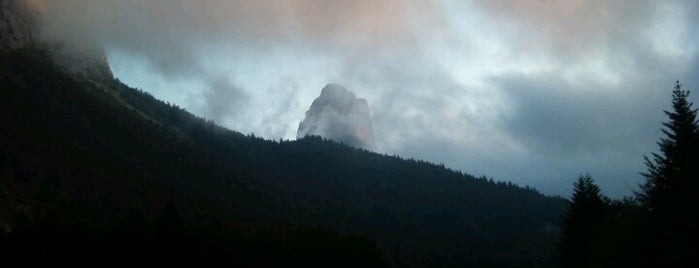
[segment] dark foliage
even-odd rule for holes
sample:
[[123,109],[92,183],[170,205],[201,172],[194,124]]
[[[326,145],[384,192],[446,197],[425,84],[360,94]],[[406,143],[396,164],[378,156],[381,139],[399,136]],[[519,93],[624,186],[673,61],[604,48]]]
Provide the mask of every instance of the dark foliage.
[[600,189],[589,175],[585,175],[579,177],[574,184],[574,191],[569,210],[564,219],[564,228],[562,233],[561,252],[562,267],[588,267],[593,265],[587,261],[591,258],[585,255],[595,250],[596,245],[592,244],[594,238],[600,234],[598,228],[603,224],[604,210],[604,202],[600,193]]
[[[63,74],[37,50],[26,49],[0,55],[0,139],[0,225],[13,227],[23,220],[13,220],[20,211],[43,219],[52,211],[57,219],[69,226],[110,226],[136,211],[147,219],[156,217],[171,200],[178,208],[183,222],[171,227],[220,225],[243,230],[265,229],[284,230],[305,226],[316,226],[331,232],[357,234],[375,241],[385,251],[386,259],[394,265],[467,266],[543,266],[553,264],[556,256],[555,243],[557,222],[566,206],[565,200],[544,196],[532,189],[482,177],[478,178],[421,161],[403,159],[351,148],[315,137],[290,142],[265,140],[231,131],[195,116],[176,106],[159,101],[143,91],[132,89],[115,80],[105,81]],[[140,219],[129,224],[142,224]]]
[[[699,208],[695,199],[699,194],[697,166],[699,133],[696,118],[697,110],[693,110],[688,100],[689,92],[682,90],[678,81],[673,91],[672,111],[665,111],[670,120],[663,124],[665,137],[660,140],[659,144],[660,153],[653,154],[653,160],[645,158],[648,171],[642,174],[647,178],[635,200],[612,201],[600,196],[598,188],[592,184],[578,181],[569,214],[565,219],[564,238],[561,248],[562,259],[566,267],[699,267],[696,255],[699,250],[698,242]],[[580,192],[588,192],[588,198],[580,198]]]
[[645,156],[645,161],[648,168],[647,172],[642,174],[648,179],[642,186],[642,191],[638,195],[643,206],[650,211],[667,209],[665,207],[674,205],[672,199],[679,198],[681,190],[695,188],[699,179],[697,171],[697,146],[699,131],[697,124],[697,110],[692,108],[692,103],[688,102],[689,91],[682,90],[678,80],[673,91],[672,102],[673,111],[664,111],[671,121],[663,123],[662,133],[666,136],[658,142],[660,153],[653,153],[653,161]]
[[373,242],[357,236],[343,235],[314,228],[277,231],[272,230],[243,232],[218,225],[208,226],[186,225],[174,205],[170,204],[155,219],[151,219],[140,213],[132,212],[122,218],[103,225],[85,226],[63,221],[52,212],[36,218],[30,222],[25,214],[19,214],[16,226],[12,232],[0,235],[0,249],[3,254],[2,263],[33,267],[51,267],[60,266],[83,267],[169,266],[174,267],[283,267],[386,267],[381,251]]
[[699,239],[699,206],[695,199],[699,194],[699,161],[699,128],[697,120],[697,110],[692,108],[692,103],[688,101],[689,91],[682,90],[678,80],[672,94],[672,111],[664,111],[670,121],[663,123],[662,133],[666,136],[658,142],[660,154],[653,154],[653,161],[645,158],[648,170],[644,175],[647,179],[638,196],[647,216],[643,231],[647,234],[643,249],[645,262],[653,266],[678,267],[698,267],[699,263],[696,259],[696,254],[699,250],[697,243]]

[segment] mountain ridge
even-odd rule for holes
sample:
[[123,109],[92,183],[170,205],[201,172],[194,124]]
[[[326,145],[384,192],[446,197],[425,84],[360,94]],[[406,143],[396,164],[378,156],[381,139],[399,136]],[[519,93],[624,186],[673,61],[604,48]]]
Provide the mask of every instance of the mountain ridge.
[[[17,47],[0,50],[0,120],[4,127],[0,134],[0,224],[9,232],[18,224],[16,215],[24,213],[40,216],[54,210],[65,220],[94,225],[136,211],[153,216],[170,201],[176,204],[188,222],[202,224],[220,222],[238,228],[266,228],[272,226],[316,226],[338,232],[359,234],[375,241],[387,251],[394,263],[439,266],[486,265],[549,265],[555,261],[556,225],[568,202],[560,198],[547,197],[533,189],[477,177],[423,161],[384,155],[346,146],[318,137],[308,137],[292,141],[270,141],[228,130],[174,105],[163,102],[144,91],[127,86],[99,67],[107,61],[97,61],[97,66],[60,60],[59,51],[33,41]],[[76,54],[78,61],[94,62],[92,58]]]
[[[498,263],[520,263],[533,258],[539,263],[551,263],[555,255],[555,229],[567,201],[545,196],[532,189],[476,177],[422,161],[403,159],[352,148],[316,137],[280,142],[265,140],[225,129],[173,105],[157,100],[148,93],[130,88],[116,80],[100,85],[71,76],[33,49],[2,53],[1,123],[12,128],[0,133],[0,163],[5,200],[0,207],[0,221],[12,225],[11,217],[21,210],[39,211],[44,206],[60,208],[65,204],[84,203],[93,208],[95,215],[121,215],[132,208],[150,215],[169,200],[174,200],[191,221],[201,221],[220,216],[229,224],[247,226],[319,226],[342,232],[358,233],[376,241],[383,247],[402,256],[413,254],[425,263],[470,263],[501,258]],[[55,192],[53,202],[36,201],[43,191]],[[99,86],[109,87],[110,91],[98,90]]]

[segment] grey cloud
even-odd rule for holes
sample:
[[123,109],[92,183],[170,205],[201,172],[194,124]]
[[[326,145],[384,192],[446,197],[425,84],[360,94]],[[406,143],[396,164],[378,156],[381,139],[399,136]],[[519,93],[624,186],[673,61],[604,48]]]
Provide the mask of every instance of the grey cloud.
[[[653,14],[655,5],[643,3],[627,9],[614,3],[598,10],[591,8],[558,26],[557,21],[568,18],[543,18],[535,12],[521,15],[535,21],[519,34],[523,36],[538,31],[538,27],[562,27],[543,31],[551,38],[559,38],[543,60],[554,60],[554,67],[545,71],[500,73],[484,80],[495,92],[497,105],[488,105],[488,90],[461,85],[435,62],[420,53],[387,58],[349,67],[344,77],[354,77],[363,87],[384,89],[375,96],[373,108],[378,143],[383,144],[385,150],[416,158],[422,157],[468,171],[534,185],[548,193],[569,193],[573,177],[588,171],[595,176],[608,194],[616,197],[631,194],[642,178],[638,173],[644,170],[642,155],[655,151],[661,125],[665,119],[662,109],[668,109],[671,85],[678,79],[695,88],[694,99],[699,93],[697,55],[681,56],[667,55],[648,41],[649,24],[643,21]],[[584,14],[601,11],[614,15],[600,24],[589,24]],[[670,36],[684,48],[697,48],[696,37]],[[455,117],[446,116],[443,108],[451,105],[461,108]],[[452,140],[444,133],[454,133],[473,140]],[[516,53],[528,53],[522,47],[512,46]],[[528,40],[533,45],[542,45],[547,42]],[[687,11],[688,17],[697,12],[695,7]],[[477,109],[468,109],[472,104],[469,100],[475,101]],[[584,64],[599,62],[597,67]],[[399,146],[389,144],[401,140]],[[671,29],[661,28],[654,31],[665,31]],[[553,10],[542,11],[547,15]],[[497,93],[504,97],[498,100]]]
[[202,46],[214,48],[233,44],[238,47],[263,48],[300,39],[333,46],[343,46],[353,42],[374,46],[395,40],[408,33],[410,24],[409,17],[412,12],[427,14],[434,4],[429,1],[416,1],[410,5],[405,5],[400,1],[332,1],[310,0],[280,1],[240,1],[218,0],[201,1],[137,0],[104,0],[100,1],[84,0],[30,0],[38,3],[45,17],[45,32],[47,36],[77,43],[92,41],[108,47],[114,47],[140,53],[168,69],[191,64]]
[[615,149],[619,146],[628,147],[629,143],[636,144],[640,140],[648,141],[648,135],[638,136],[637,128],[647,129],[650,121],[658,122],[660,115],[651,117],[643,116],[650,112],[658,112],[659,101],[658,91],[651,88],[639,88],[624,95],[618,95],[618,89],[605,88],[599,89],[592,85],[572,85],[562,81],[555,74],[537,77],[507,76],[498,78],[497,82],[513,101],[514,110],[506,123],[509,132],[526,142],[528,146],[535,148],[543,152],[555,154],[564,153],[582,153],[597,150]]
[[[515,110],[505,119],[504,131],[526,146],[530,152],[529,157],[541,159],[549,172],[547,176],[561,179],[585,172],[591,172],[610,195],[617,196],[631,193],[642,179],[638,173],[646,170],[641,157],[657,151],[656,143],[660,136],[661,122],[668,120],[661,110],[670,108],[670,92],[675,79],[690,78],[689,74],[699,72],[696,67],[674,72],[673,68],[654,67],[650,70],[642,70],[652,64],[639,61],[640,66],[635,69],[638,73],[625,76],[621,85],[613,86],[591,82],[573,83],[565,81],[557,72],[538,76],[517,74],[502,75],[492,79],[508,96]],[[699,84],[691,79],[684,85],[694,87],[694,99],[699,92],[696,88]],[[652,61],[657,64],[663,61]]]
[[[545,42],[546,57],[555,59],[553,68],[535,72],[507,72],[491,76],[488,81],[505,94],[513,110],[504,118],[502,131],[524,146],[529,153],[521,162],[530,164],[518,174],[529,177],[536,176],[560,181],[584,172],[590,172],[610,195],[617,196],[630,194],[642,179],[638,172],[645,170],[641,156],[656,151],[656,142],[660,136],[660,123],[666,120],[663,109],[669,109],[671,88],[675,80],[682,80],[689,89],[699,93],[697,79],[697,40],[694,27],[681,24],[657,24],[659,20],[682,20],[697,16],[697,4],[692,1],[678,1],[658,2],[642,1],[629,5],[621,2],[559,1],[544,4],[538,1],[518,1],[513,5],[507,5],[502,1],[488,1],[486,9],[505,20],[522,24],[518,34],[525,45],[514,49],[527,54],[527,42],[542,46],[542,41],[530,39],[544,37],[553,42]],[[573,70],[576,66],[595,61],[601,65],[590,68],[594,73]],[[553,188],[554,192],[569,192],[569,185],[564,188]],[[665,14],[668,5],[680,13]],[[671,49],[681,49],[684,54],[675,54]],[[537,169],[545,169],[547,174],[537,174]],[[536,183],[550,188],[551,183]],[[657,40],[658,36],[667,37],[667,40]]]
[[247,103],[248,97],[246,93],[239,87],[233,84],[225,78],[221,77],[220,78],[214,79],[210,85],[209,89],[203,93],[205,102],[205,109],[207,109],[209,118],[217,122],[221,122],[235,112],[240,111],[243,105]]
[[[244,84],[231,77],[224,79],[218,77],[219,70],[212,70],[208,56],[226,54],[232,51],[248,56],[265,54],[276,51],[280,48],[294,51],[294,47],[307,47],[335,55],[345,55],[350,51],[374,50],[378,47],[389,49],[411,38],[411,19],[416,12],[422,15],[438,12],[435,1],[414,1],[409,6],[398,0],[380,1],[332,1],[310,0],[275,1],[210,0],[206,1],[131,0],[28,0],[44,16],[43,35],[46,40],[63,42],[72,47],[79,47],[87,44],[104,46],[108,50],[116,50],[147,59],[159,74],[172,79],[196,79],[207,85],[202,90],[212,91],[203,93],[204,101],[214,105],[209,109],[200,109],[207,116],[216,118],[228,116],[244,120],[245,114],[230,114],[234,110],[229,106],[243,104],[237,101],[226,105],[220,102],[230,95],[256,95],[255,91],[268,89],[221,85],[221,80],[236,85]],[[258,123],[252,123],[269,130],[269,125]],[[194,101],[184,106],[195,106],[200,102]],[[268,114],[277,114],[270,110]]]
[[404,54],[371,56],[367,62],[355,62],[347,67],[341,75],[351,87],[362,91],[360,95],[367,96],[371,106],[377,144],[382,152],[418,159],[426,159],[468,172],[476,175],[485,174],[501,180],[505,179],[542,188],[548,193],[560,193],[563,186],[568,186],[568,181],[553,182],[536,180],[551,170],[545,170],[546,166],[536,163],[530,159],[522,159],[514,141],[502,133],[502,119],[507,108],[496,92],[476,87],[469,87],[458,83],[448,70],[443,68],[428,56],[409,51]]
[[[558,0],[550,1],[526,0],[520,1],[496,0],[480,2],[480,6],[499,21],[506,22],[521,29],[517,37],[518,43],[524,50],[539,49],[544,45],[553,52],[563,56],[577,56],[581,52],[585,52],[596,47],[608,45],[609,40],[617,39],[618,37],[636,33],[641,29],[648,26],[648,22],[659,2],[643,0],[635,1],[631,4],[624,1],[588,1],[584,0],[562,1]],[[549,42],[541,42],[544,38]]]
[[[102,44],[109,50],[117,50],[148,59],[164,77],[201,80],[203,103],[201,113],[237,130],[259,134],[268,138],[289,137],[303,117],[303,113],[322,86],[311,88],[308,77],[336,81],[369,101],[377,146],[383,152],[445,163],[448,167],[536,186],[547,193],[568,194],[575,176],[589,171],[612,196],[627,194],[640,178],[637,174],[643,167],[641,155],[653,152],[664,116],[661,111],[668,108],[670,87],[675,80],[681,80],[697,99],[699,91],[698,27],[692,27],[691,19],[699,17],[699,4],[695,1],[609,1],[539,1],[535,0],[466,2],[420,1],[324,1],[318,0],[264,1],[74,0],[30,0],[47,14],[45,33],[49,37]],[[276,80],[257,88],[249,88],[239,75],[224,76],[206,59],[231,52],[248,60],[276,53],[287,55],[264,64],[295,67],[302,57],[328,58],[337,63],[334,69],[307,73],[305,77],[273,77],[280,68],[269,68],[273,74],[261,77]],[[467,60],[468,68],[485,73],[466,83],[433,56],[440,53],[459,53],[446,56],[451,61]],[[477,17],[470,36],[462,36],[445,16],[446,5],[458,7],[452,15]],[[490,56],[500,55],[532,65],[489,69]],[[683,14],[663,14],[663,5],[676,5]],[[444,39],[444,51],[435,51],[433,39]],[[680,25],[656,23],[678,18]],[[490,47],[496,48],[487,56],[480,55]],[[478,28],[487,24],[488,32],[478,32]]]
[[268,108],[268,111],[262,115],[260,122],[255,128],[258,132],[270,137],[289,137],[296,136],[296,128],[298,125],[299,116],[289,112],[303,109],[298,99],[298,92],[301,91],[297,81],[291,77],[283,77],[276,83],[266,90],[277,93],[278,98],[265,98],[265,104]]
[[385,150],[395,150],[407,142],[417,142],[427,137],[451,140],[455,142],[468,136],[486,136],[492,128],[490,119],[498,118],[500,111],[496,104],[489,102],[492,97],[477,88],[469,88],[459,84],[449,72],[428,56],[409,51],[392,55],[379,55],[367,57],[374,60],[353,63],[345,66],[345,70],[340,75],[342,83],[358,90],[359,95],[366,96],[372,108],[372,120],[374,121],[377,144]]

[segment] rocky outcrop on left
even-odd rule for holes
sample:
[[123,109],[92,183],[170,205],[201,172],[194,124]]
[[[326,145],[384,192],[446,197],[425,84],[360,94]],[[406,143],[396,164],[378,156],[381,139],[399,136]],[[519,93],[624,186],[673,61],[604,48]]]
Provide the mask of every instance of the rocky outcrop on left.
[[17,0],[0,0],[0,50],[6,51],[18,49],[34,43],[36,32],[36,20],[35,15],[32,14],[25,1]]
[[46,50],[56,63],[64,68],[65,71],[74,75],[86,76],[92,80],[106,80],[114,78],[108,63],[105,51],[101,46],[90,44],[83,44],[78,48],[73,44],[69,45],[58,38],[49,40],[41,37],[41,28],[42,16],[41,11],[32,9],[26,0],[0,0],[0,51],[11,51],[28,47],[40,48]]

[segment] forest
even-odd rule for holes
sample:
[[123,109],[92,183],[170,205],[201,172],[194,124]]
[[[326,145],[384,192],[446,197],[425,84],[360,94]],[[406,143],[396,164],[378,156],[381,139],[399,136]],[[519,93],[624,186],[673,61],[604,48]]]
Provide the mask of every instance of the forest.
[[[478,177],[423,161],[373,153],[314,137],[291,141],[270,141],[228,130],[116,80],[73,75],[63,72],[41,49],[28,48],[1,54],[0,59],[0,122],[6,127],[0,133],[0,222],[5,231],[1,238],[6,251],[21,250],[14,244],[42,245],[41,249],[8,256],[41,261],[41,256],[51,256],[63,260],[74,260],[86,248],[93,253],[84,256],[101,256],[93,251],[118,251],[125,242],[117,239],[146,239],[141,244],[157,259],[158,252],[169,252],[158,245],[179,245],[161,241],[168,237],[159,232],[163,215],[178,215],[176,222],[180,244],[226,253],[241,247],[253,252],[243,251],[230,256],[246,256],[232,261],[211,257],[214,262],[241,264],[283,259],[288,255],[319,254],[321,249],[335,252],[322,255],[350,258],[366,265],[409,266],[428,266],[531,267],[556,265],[559,219],[568,204],[564,198],[546,196],[531,188],[482,176]],[[177,256],[190,259],[204,258],[199,251],[183,250]],[[271,246],[257,246],[260,234]],[[123,233],[143,233],[143,238],[119,234]],[[135,259],[138,255],[123,254],[122,260]]]
[[590,175],[581,175],[574,185],[575,191],[570,200],[543,195],[531,187],[475,176],[423,161],[373,153],[314,137],[291,141],[271,141],[228,130],[172,104],[158,100],[146,92],[126,86],[118,80],[71,75],[58,68],[41,49],[27,48],[0,54],[0,210],[0,251],[5,262],[47,266],[129,265],[139,260],[152,265],[183,264],[199,265],[256,266],[302,265],[316,267],[398,267],[627,267],[696,267],[697,211],[691,197],[698,195],[696,157],[699,143],[696,112],[678,81],[673,93],[672,111],[665,111],[670,120],[662,124],[665,137],[658,142],[660,152],[647,157],[646,181],[635,195],[618,201],[605,197]]

